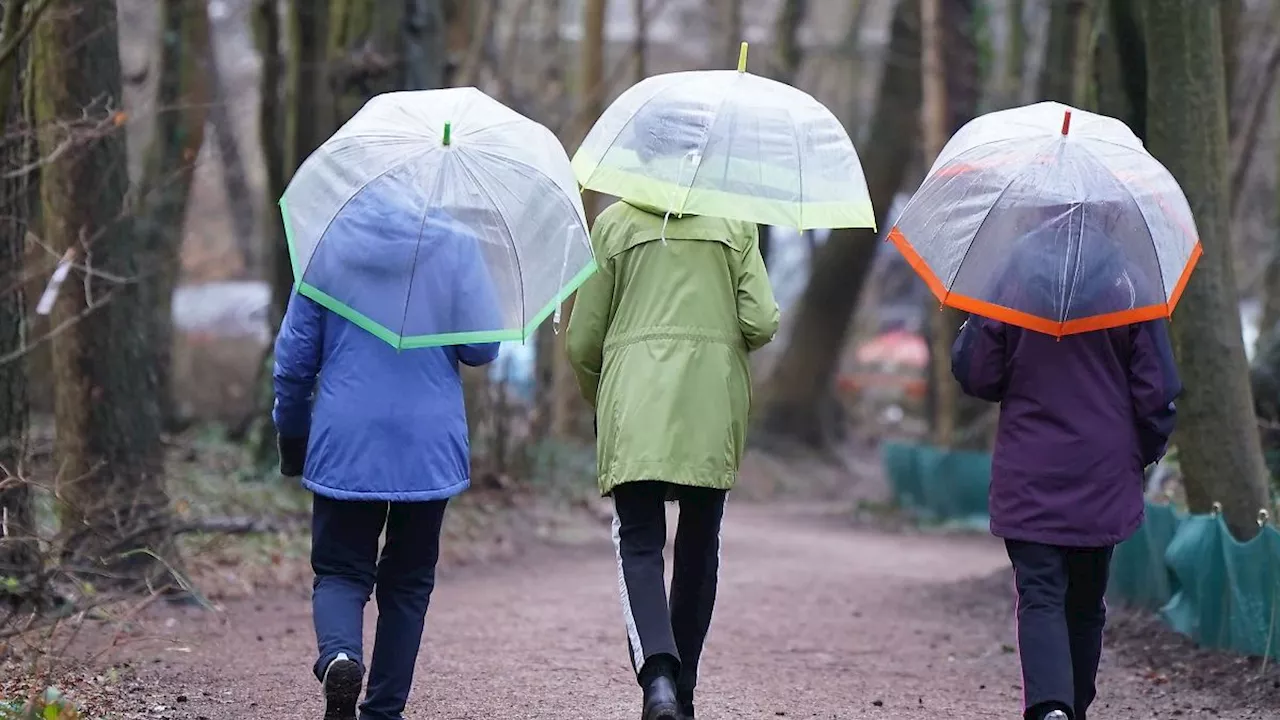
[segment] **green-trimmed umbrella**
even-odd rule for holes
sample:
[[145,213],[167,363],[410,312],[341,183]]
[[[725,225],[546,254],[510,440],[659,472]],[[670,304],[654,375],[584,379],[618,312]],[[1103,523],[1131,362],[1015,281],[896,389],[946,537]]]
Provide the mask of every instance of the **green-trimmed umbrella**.
[[398,348],[524,340],[595,270],[582,202],[564,149],[551,131],[470,87],[441,90],[397,92],[376,96],[303,163],[280,200],[297,290]]
[[678,72],[649,77],[627,90],[608,108],[589,133],[573,160],[574,173],[582,187],[646,204],[671,213],[714,216],[801,229],[876,226],[876,219],[857,152],[839,120],[813,97],[793,87],[745,72],[746,46],[744,42],[737,71]]

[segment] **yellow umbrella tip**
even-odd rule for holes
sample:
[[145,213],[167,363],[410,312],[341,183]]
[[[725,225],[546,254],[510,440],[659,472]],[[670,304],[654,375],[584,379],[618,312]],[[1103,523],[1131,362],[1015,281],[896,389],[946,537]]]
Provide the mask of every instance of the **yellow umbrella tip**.
[[741,73],[746,73],[746,68],[748,49],[748,43],[745,41],[741,43],[739,56],[738,60],[737,71]]

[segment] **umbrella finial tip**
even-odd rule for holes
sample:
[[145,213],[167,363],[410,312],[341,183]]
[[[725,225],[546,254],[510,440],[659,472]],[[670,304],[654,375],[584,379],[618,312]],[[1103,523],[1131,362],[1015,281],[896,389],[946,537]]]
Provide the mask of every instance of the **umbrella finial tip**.
[[449,146],[451,143],[451,122],[445,122],[443,132],[442,144],[445,146]]
[[1063,136],[1068,135],[1070,127],[1072,114],[1071,110],[1066,110],[1064,113],[1063,123],[1061,132]]
[[737,71],[740,73],[746,73],[746,66],[748,50],[748,42],[743,41],[740,46],[740,51],[738,60]]

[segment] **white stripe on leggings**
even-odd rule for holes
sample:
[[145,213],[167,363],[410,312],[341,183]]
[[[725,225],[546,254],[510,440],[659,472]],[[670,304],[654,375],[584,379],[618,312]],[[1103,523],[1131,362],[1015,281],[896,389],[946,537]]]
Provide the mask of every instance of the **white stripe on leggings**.
[[632,649],[634,669],[638,672],[644,665],[644,654],[630,601],[624,573],[620,534],[621,522],[617,512],[615,499],[612,523],[612,536],[617,560],[619,593],[623,612],[623,617]]

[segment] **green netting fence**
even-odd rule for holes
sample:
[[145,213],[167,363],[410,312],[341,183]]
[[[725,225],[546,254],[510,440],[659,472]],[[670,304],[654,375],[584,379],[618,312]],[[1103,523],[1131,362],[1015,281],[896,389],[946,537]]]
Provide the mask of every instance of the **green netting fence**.
[[928,521],[986,529],[988,525],[987,499],[991,468],[991,454],[986,452],[963,450],[945,450],[932,445],[902,442],[887,442],[882,447],[882,456],[895,504]]
[[[1145,522],[1134,536],[1115,548],[1107,597],[1113,602],[1158,611],[1169,626],[1202,646],[1280,659],[1280,531],[1268,524],[1254,539],[1243,543],[1236,541],[1219,515],[1187,515],[1167,505],[1147,502]],[[990,480],[990,453],[943,450],[930,445],[890,441],[882,446],[882,459],[895,504],[929,521],[985,528],[987,523],[987,491]]]
[[1232,535],[1219,515],[1184,515],[1166,506],[1147,503],[1147,521],[1134,537],[1117,547],[1108,595],[1121,602],[1158,610],[1169,626],[1203,646],[1280,659],[1280,531],[1268,524],[1250,541],[1239,543]]

